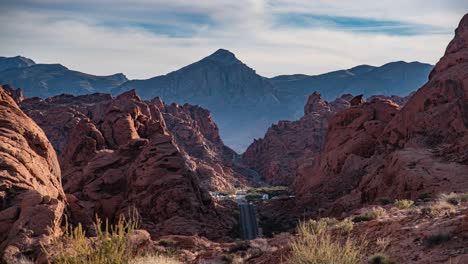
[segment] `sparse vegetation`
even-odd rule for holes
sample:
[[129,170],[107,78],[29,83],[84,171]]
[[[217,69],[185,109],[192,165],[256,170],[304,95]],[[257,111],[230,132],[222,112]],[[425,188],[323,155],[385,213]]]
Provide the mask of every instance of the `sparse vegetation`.
[[291,255],[288,263],[299,264],[339,263],[342,264],[356,264],[361,263],[364,258],[364,250],[366,246],[366,240],[357,241],[349,237],[343,238],[340,236],[332,236],[331,230],[327,224],[327,221],[315,221],[311,220],[300,224],[298,228],[298,236],[295,241],[291,244]]
[[375,220],[380,218],[384,216],[386,213],[385,209],[381,207],[375,207],[371,209],[362,213],[362,214],[353,218],[353,222],[359,222]]
[[97,216],[94,226],[98,236],[92,240],[87,239],[85,232],[81,224],[75,227],[73,227],[66,222],[65,233],[62,238],[57,238],[53,241],[52,246],[49,251],[43,248],[47,255],[52,259],[54,263],[63,264],[88,263],[92,264],[111,263],[129,263],[132,252],[130,241],[130,235],[137,226],[138,222],[136,219],[130,218],[127,220],[123,217],[114,225],[110,225],[108,219],[103,223]]
[[396,199],[398,200],[395,200],[394,205],[396,207],[399,209],[406,209],[410,208],[414,205],[414,201],[405,199],[400,200]]
[[227,264],[233,263],[234,257],[232,254],[225,254],[227,255],[223,255],[222,260],[225,263],[229,263]]
[[428,216],[437,216],[441,214],[442,213],[448,214],[452,214],[455,210],[454,206],[444,201],[439,201],[434,203],[429,206],[421,208],[421,213]]
[[426,193],[421,193],[418,197],[418,199],[422,200],[426,202],[430,200],[432,196],[431,193],[425,192]]
[[387,205],[392,203],[392,199],[389,197],[380,197],[376,199],[377,202],[382,205]]
[[177,244],[174,240],[166,239],[162,239],[158,241],[159,245],[166,247],[170,247],[174,248]]
[[389,257],[384,254],[380,253],[379,253],[370,257],[368,263],[371,264],[396,264],[396,262]]
[[354,225],[353,221],[349,218],[347,218],[337,223],[336,224],[335,226],[338,231],[342,233],[348,234],[349,233],[353,230],[354,226]]
[[447,233],[439,233],[428,236],[425,240],[425,242],[428,247],[430,247],[441,244],[450,240],[452,236],[451,234]]

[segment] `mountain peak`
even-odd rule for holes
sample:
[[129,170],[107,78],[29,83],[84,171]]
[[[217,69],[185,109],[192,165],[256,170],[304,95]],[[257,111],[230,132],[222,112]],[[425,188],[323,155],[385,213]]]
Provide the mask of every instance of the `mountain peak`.
[[226,65],[242,63],[236,58],[235,54],[234,54],[228,50],[224,49],[218,49],[218,50],[209,56],[204,59],[214,61],[220,63],[222,63]]

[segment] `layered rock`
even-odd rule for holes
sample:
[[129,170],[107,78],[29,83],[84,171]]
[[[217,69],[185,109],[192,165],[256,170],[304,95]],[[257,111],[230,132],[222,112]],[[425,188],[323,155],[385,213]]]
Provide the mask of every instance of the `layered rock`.
[[[147,230],[154,236],[170,234],[198,234],[213,238],[221,238],[232,226],[234,219],[220,217],[207,191],[201,188],[197,175],[191,170],[187,160],[177,146],[167,128],[158,104],[142,101],[133,90],[113,98],[108,95],[99,94],[75,97],[64,95],[43,100],[35,99],[24,100],[24,107],[49,133],[61,153],[60,161],[63,174],[63,185],[69,199],[74,220],[84,223],[89,233],[93,233],[92,221],[95,214],[113,221],[133,208],[138,210],[142,219],[142,228]],[[60,118],[60,112],[64,117]],[[62,146],[63,141],[67,142]]]
[[432,71],[429,81],[411,97],[399,112],[396,105],[382,99],[351,108],[335,116],[330,123],[325,150],[321,156],[319,165],[302,177],[295,184],[303,206],[315,208],[320,207],[330,207],[336,213],[370,202],[381,196],[414,199],[424,193],[435,193],[468,190],[468,15],[465,15],[456,31],[455,38],[450,43],[444,56]]
[[349,99],[353,96],[346,95],[330,103],[322,100],[319,93],[313,93],[308,99],[307,103],[304,108],[304,116],[300,119],[296,121],[281,121],[269,128],[263,139],[255,140],[248,148],[242,156],[242,162],[247,166],[259,172],[265,179],[267,183],[279,185],[290,185],[301,171],[313,165],[317,156],[320,152],[325,139],[329,119],[338,111],[349,107]]
[[186,155],[192,168],[198,175],[201,181],[202,186],[213,191],[224,191],[245,186],[247,182],[255,177],[255,173],[249,171],[237,165],[238,154],[224,144],[220,137],[218,128],[209,111],[201,107],[188,104],[180,105],[174,103],[169,105],[164,104],[158,97],[152,100],[156,105],[160,105],[168,128],[174,136],[176,142]]
[[10,95],[11,91],[7,91],[0,87],[0,203],[0,253],[5,260],[9,261],[18,254],[33,254],[40,250],[42,244],[47,244],[54,237],[61,233],[59,226],[65,203],[65,196],[61,185],[59,164],[54,150],[41,128],[34,123],[27,115],[23,113]]

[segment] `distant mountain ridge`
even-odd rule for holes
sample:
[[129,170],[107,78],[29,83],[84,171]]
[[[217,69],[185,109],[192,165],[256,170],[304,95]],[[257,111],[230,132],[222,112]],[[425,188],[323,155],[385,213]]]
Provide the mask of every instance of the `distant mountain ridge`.
[[129,80],[122,74],[107,76],[97,76],[70,70],[59,64],[36,64],[31,60],[23,57],[5,58],[0,56],[0,84],[9,84],[23,89],[25,96],[48,97],[64,93],[79,95],[100,92],[116,95],[134,88],[138,94],[147,101],[159,95],[165,102],[188,103],[201,106],[211,111],[212,115],[219,127],[223,141],[240,153],[256,138],[262,137],[269,126],[279,120],[293,120],[302,116],[302,108],[310,94],[317,90],[325,100],[331,100],[343,94],[364,94],[365,98],[374,95],[395,95],[404,96],[416,90],[425,83],[433,66],[425,63],[413,62],[409,63],[401,61],[388,63],[379,67],[367,65],[361,65],[351,68],[313,76],[304,74],[282,75],[271,78],[264,77],[238,59],[231,51],[220,49],[212,54],[198,61],[170,73],[143,80]]
[[101,92],[110,92],[111,89],[120,85],[128,80],[121,72],[110,76],[98,76],[71,70],[60,64],[36,64],[33,60],[19,56],[11,58],[0,57],[0,83],[5,84],[9,84],[15,87],[19,87],[23,89],[25,96],[30,97],[38,96],[44,98],[65,93],[67,94],[80,95]]

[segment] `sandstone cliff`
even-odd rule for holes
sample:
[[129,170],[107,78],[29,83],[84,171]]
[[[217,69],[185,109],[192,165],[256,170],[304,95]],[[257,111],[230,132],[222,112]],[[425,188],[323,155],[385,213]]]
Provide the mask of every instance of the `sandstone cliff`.
[[455,37],[450,43],[443,58],[439,61],[430,75],[430,80],[412,96],[400,111],[396,105],[382,99],[353,107],[338,114],[330,122],[325,148],[318,165],[295,182],[296,191],[300,194],[301,205],[315,210],[319,207],[331,208],[335,214],[358,206],[363,203],[369,203],[382,196],[414,199],[424,193],[436,194],[441,192],[468,191],[468,15],[465,15],[456,31]]
[[[0,87],[0,203],[0,253],[6,261],[18,254],[36,254],[40,249],[41,243],[47,243],[53,237],[61,233],[59,226],[65,204],[65,196],[61,185],[60,174],[60,169],[56,154],[41,128],[34,123],[28,116],[23,113],[10,95],[12,91],[8,88],[4,89]],[[13,97],[18,94],[12,93]]]
[[133,90],[113,98],[109,95],[98,94],[75,97],[64,95],[43,100],[35,98],[25,100],[21,106],[43,127],[60,153],[60,160],[64,190],[67,194],[74,220],[84,223],[90,233],[93,232],[91,224],[95,214],[112,220],[134,207],[139,211],[143,220],[142,227],[155,236],[170,234],[198,234],[213,238],[221,238],[232,226],[234,219],[220,217],[207,191],[202,188],[197,175],[191,170],[190,162],[179,149],[167,128],[158,104],[142,101]]
[[349,107],[349,99],[353,96],[345,95],[330,103],[322,100],[319,93],[313,93],[309,98],[304,108],[304,116],[300,119],[296,121],[281,121],[269,128],[264,137],[253,142],[242,156],[242,161],[244,165],[258,171],[260,175],[264,177],[267,183],[279,185],[290,185],[298,174],[304,169],[313,165],[317,156],[320,152],[325,139],[329,119],[338,111],[345,109]]

